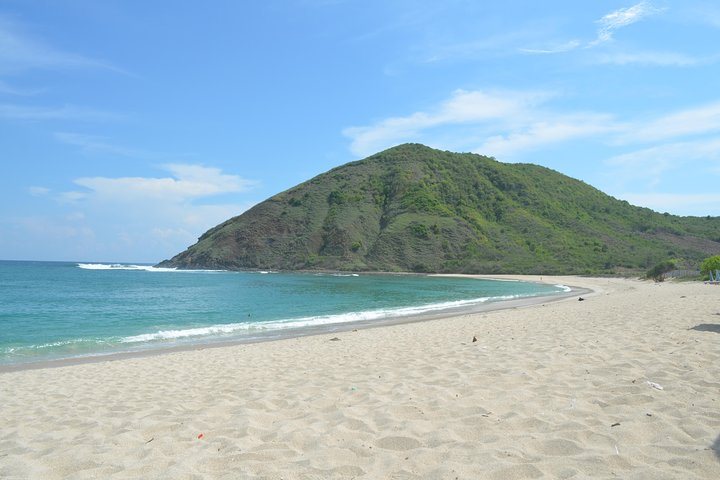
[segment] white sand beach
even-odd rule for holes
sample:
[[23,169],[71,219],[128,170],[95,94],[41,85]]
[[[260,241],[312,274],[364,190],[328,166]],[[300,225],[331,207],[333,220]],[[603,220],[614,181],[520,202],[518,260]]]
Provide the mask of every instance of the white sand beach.
[[0,479],[164,478],[181,479],[518,479],[525,478],[720,479],[720,285],[570,277],[543,277],[543,281],[591,288],[594,293],[545,304],[426,321],[270,342],[203,349],[61,367],[0,373]]

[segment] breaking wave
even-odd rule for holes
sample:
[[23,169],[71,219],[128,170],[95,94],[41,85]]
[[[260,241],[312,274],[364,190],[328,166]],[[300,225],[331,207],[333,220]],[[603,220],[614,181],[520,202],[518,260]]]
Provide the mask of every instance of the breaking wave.
[[318,327],[355,322],[369,321],[414,316],[461,308],[465,308],[491,301],[505,301],[523,297],[523,295],[509,295],[494,297],[484,297],[478,299],[446,302],[422,306],[374,310],[322,316],[306,317],[293,319],[258,322],[242,322],[207,326],[184,329],[165,330],[149,333],[125,337],[120,340],[121,343],[141,343],[215,336],[229,336],[235,334],[257,334],[295,329]]
[[87,270],[115,270],[136,271],[159,272],[200,272],[198,273],[206,272],[225,272],[225,270],[182,270],[174,268],[165,268],[148,265],[124,264],[114,263],[116,264],[90,263],[78,263],[77,267]]

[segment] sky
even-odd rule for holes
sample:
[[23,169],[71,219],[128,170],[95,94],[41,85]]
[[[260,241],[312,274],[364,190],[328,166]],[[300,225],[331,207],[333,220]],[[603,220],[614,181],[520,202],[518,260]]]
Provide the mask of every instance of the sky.
[[169,258],[191,245],[208,229],[266,199],[330,169],[399,144],[413,142],[445,150],[484,154],[503,162],[539,164],[578,179],[631,204],[677,215],[720,216],[720,3],[708,0],[566,0],[486,2],[467,0],[293,0],[187,2],[124,0],[0,0],[0,259],[154,263]]

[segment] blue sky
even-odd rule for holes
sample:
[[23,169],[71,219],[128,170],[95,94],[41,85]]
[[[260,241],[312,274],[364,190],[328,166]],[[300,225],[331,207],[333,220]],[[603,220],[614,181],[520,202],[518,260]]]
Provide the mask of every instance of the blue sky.
[[501,161],[537,163],[584,181],[629,203],[679,215],[720,216],[720,3],[706,0],[555,1],[293,0],[187,2],[123,0],[0,0],[0,259],[153,262],[168,258],[194,243],[205,230],[263,200],[327,170],[400,143],[417,142],[446,150],[483,153]]

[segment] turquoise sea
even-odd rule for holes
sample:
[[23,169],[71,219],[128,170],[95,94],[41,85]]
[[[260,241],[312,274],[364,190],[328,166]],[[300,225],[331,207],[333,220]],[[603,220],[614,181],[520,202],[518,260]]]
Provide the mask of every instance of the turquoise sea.
[[331,330],[349,322],[373,323],[398,318],[474,308],[487,303],[531,296],[559,294],[568,291],[568,287],[516,282],[410,275],[335,274],[207,271],[187,271],[155,268],[147,265],[47,262],[0,261],[0,366],[57,359],[230,341],[251,341],[304,334],[317,329]]

